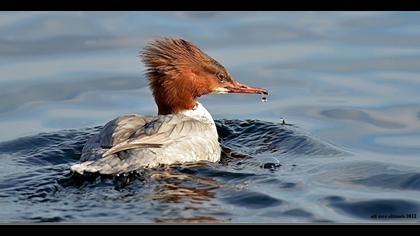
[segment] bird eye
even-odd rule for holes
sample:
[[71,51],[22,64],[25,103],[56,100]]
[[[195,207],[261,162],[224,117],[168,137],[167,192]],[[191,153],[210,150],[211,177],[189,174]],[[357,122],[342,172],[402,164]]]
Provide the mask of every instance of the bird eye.
[[222,82],[226,82],[226,78],[224,74],[220,73],[219,73],[216,75],[219,81]]

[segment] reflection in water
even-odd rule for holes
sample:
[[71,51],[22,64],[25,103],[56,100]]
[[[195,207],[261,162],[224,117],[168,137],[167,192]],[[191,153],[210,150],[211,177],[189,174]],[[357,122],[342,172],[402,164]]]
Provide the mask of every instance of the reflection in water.
[[[169,168],[141,169],[135,172],[114,176],[101,176],[94,174],[84,176],[69,173],[69,166],[78,161],[84,142],[92,135],[98,132],[100,126],[90,129],[61,131],[57,133],[45,133],[30,137],[21,138],[0,144],[0,151],[4,154],[18,157],[16,163],[10,161],[8,169],[23,165],[31,170],[26,173],[4,173],[3,179],[8,179],[7,184],[1,185],[3,196],[8,199],[15,199],[24,205],[28,214],[23,217],[17,211],[8,218],[19,220],[25,219],[34,222],[66,221],[75,222],[95,222],[102,217],[107,220],[115,219],[116,214],[126,218],[129,211],[134,213],[125,221],[184,222],[227,222],[240,215],[246,216],[246,211],[257,209],[276,209],[282,212],[288,212],[286,201],[276,196],[279,190],[294,191],[299,188],[293,181],[279,181],[275,174],[294,170],[280,164],[278,168],[265,168],[272,159],[272,155],[276,155],[278,161],[283,163],[280,157],[294,154],[315,153],[323,152],[327,155],[341,152],[294,131],[291,126],[259,121],[224,120],[216,121],[221,143],[223,144],[222,161],[218,163],[209,163],[205,162],[179,165],[174,165]],[[257,181],[260,185],[276,183],[270,193],[261,193],[255,189]],[[299,144],[304,152],[300,153],[295,148],[294,138],[299,138]],[[283,150],[273,152],[266,148],[266,138],[272,139],[271,150]],[[243,142],[252,144],[245,148],[239,148]],[[67,212],[64,216],[59,213],[63,211]],[[237,209],[232,211],[230,207]]]
[[[203,202],[208,201],[215,197],[216,192],[211,191],[221,186],[217,186],[213,179],[193,175],[161,173],[152,176],[153,179],[158,180],[159,183],[156,187],[155,191],[152,196],[152,199],[159,202],[176,204],[182,202],[184,206],[182,210],[183,211],[191,212],[188,214],[196,215],[196,211],[205,210],[205,206],[201,206]],[[216,222],[221,222],[224,220],[209,216],[204,215],[189,217],[181,217],[169,218],[164,214],[154,220],[160,223],[181,223]],[[192,186],[183,186],[186,185],[191,184],[192,181]]]
[[162,184],[153,199],[162,201],[167,202],[173,202],[175,203],[181,200],[188,200],[194,203],[199,203],[197,202],[208,200],[206,199],[214,197],[214,193],[210,192],[211,189],[190,188],[181,186],[174,184]]
[[[186,200],[196,203],[203,201],[209,200],[209,198],[214,198],[215,193],[210,190],[224,186],[220,183],[208,177],[203,177],[196,175],[192,175],[180,173],[173,173],[172,174],[170,170],[165,172],[155,173],[150,176],[153,180],[159,183],[157,187],[155,195],[154,194],[153,199],[166,202],[177,202],[181,201]],[[189,185],[191,186],[184,186]]]

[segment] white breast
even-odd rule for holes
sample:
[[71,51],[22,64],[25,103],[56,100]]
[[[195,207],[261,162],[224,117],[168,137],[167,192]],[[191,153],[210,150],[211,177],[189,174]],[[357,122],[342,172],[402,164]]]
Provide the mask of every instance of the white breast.
[[215,123],[211,115],[207,110],[201,103],[197,102],[197,104],[195,108],[182,112],[185,115],[199,120],[206,123],[210,123],[214,129],[217,137],[217,130],[215,124]]
[[[194,109],[183,112],[183,116],[167,116],[169,123],[165,126],[170,127],[171,132],[163,131],[159,128],[149,135],[140,132],[138,137],[132,135],[139,130],[144,130],[144,125],[157,117],[149,117],[133,115],[124,116],[116,119],[108,123],[100,133],[89,140],[84,147],[81,160],[83,163],[74,165],[70,168],[74,171],[82,174],[86,172],[98,172],[102,174],[115,174],[132,171],[142,167],[155,167],[161,164],[167,164],[205,161],[216,162],[220,160],[221,152],[220,145],[218,141],[218,135],[214,120],[208,111],[199,102]],[[146,143],[151,142],[161,142],[163,146],[159,148],[150,147],[146,148],[139,148],[131,147],[116,155],[114,154],[103,157],[102,154],[109,149],[110,144],[117,145],[124,142],[128,137],[140,139],[148,139]],[[190,121],[186,124],[182,123],[186,116],[198,121]],[[176,132],[184,132],[181,134]]]

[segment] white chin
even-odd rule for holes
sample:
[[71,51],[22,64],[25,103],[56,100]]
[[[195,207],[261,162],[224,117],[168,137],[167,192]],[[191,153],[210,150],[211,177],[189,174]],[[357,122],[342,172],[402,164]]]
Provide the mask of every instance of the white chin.
[[224,94],[228,93],[228,89],[221,87],[217,88],[216,88],[213,93],[216,94]]

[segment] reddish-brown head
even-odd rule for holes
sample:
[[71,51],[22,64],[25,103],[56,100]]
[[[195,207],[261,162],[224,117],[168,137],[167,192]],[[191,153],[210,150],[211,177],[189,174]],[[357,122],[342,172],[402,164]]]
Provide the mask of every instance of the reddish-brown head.
[[149,80],[149,84],[152,91],[159,110],[159,114],[168,114],[177,113],[191,109],[196,105],[196,99],[203,95],[214,93],[244,93],[267,94],[267,90],[260,88],[251,87],[241,84],[233,79],[225,68],[215,60],[203,52],[196,46],[189,42],[182,39],[174,39],[165,38],[155,40],[145,47],[142,53],[142,59],[146,66],[146,75]]

